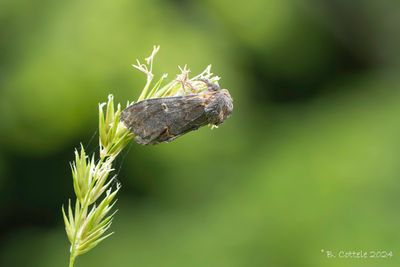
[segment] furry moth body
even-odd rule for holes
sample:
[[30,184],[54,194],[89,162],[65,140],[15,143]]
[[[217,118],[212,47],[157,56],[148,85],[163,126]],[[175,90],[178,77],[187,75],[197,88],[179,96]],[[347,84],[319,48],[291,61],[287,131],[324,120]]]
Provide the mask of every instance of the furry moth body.
[[232,99],[227,89],[217,89],[214,87],[209,87],[209,89],[201,93],[182,96],[147,99],[131,105],[124,110],[121,115],[121,121],[134,133],[136,142],[143,145],[154,144],[165,142],[169,142],[184,134],[209,124],[214,125],[219,125],[230,115],[233,109]]

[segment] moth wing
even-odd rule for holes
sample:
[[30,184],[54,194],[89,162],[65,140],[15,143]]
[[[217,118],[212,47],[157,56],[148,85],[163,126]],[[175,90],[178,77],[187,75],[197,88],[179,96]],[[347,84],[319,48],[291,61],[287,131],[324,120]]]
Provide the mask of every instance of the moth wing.
[[165,126],[166,131],[159,136],[158,141],[161,142],[169,142],[186,133],[197,129],[202,126],[208,124],[208,122],[205,111],[205,99],[197,96],[186,96],[180,103],[179,101],[171,103],[171,106],[168,106],[166,125]]
[[134,104],[125,109],[121,115],[121,119],[125,124],[136,136],[135,140],[141,144],[148,144],[174,140],[178,136],[190,131],[190,122],[204,115],[204,99],[198,97],[194,95],[185,96],[149,99]]

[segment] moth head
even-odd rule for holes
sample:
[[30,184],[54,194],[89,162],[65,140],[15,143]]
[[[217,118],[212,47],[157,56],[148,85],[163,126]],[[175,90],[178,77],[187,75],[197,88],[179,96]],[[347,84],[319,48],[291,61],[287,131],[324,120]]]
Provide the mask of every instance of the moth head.
[[229,117],[233,110],[233,100],[228,90],[226,89],[221,89],[220,91],[223,96],[223,102],[224,102],[222,106],[222,111],[224,115],[224,119],[226,119],[228,117]]
[[233,100],[227,89],[222,89],[218,91],[210,91],[205,95],[208,97],[207,102],[205,109],[210,124],[214,125],[218,125],[222,123],[229,117],[233,110]]

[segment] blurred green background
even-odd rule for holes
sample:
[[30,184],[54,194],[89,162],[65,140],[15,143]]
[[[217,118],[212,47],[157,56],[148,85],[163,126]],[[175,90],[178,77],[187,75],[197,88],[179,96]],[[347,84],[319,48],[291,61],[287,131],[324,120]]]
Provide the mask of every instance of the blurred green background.
[[[257,0],[242,1],[222,0],[75,1],[23,0],[0,0],[0,266],[67,266],[69,245],[64,230],[60,209],[73,195],[69,162],[73,160],[73,150],[81,142],[92,152],[96,150],[97,104],[106,100],[110,92],[122,103],[136,99],[145,81],[144,76],[129,65],[148,55],[155,43],[162,46],[154,64],[156,73],[168,72],[172,78],[178,71],[177,66],[187,64],[195,75],[211,62],[214,73],[222,76],[220,84],[231,91],[235,106],[233,116],[216,131],[205,128],[187,135],[169,144],[144,147],[132,143],[115,165],[123,187],[119,194],[118,211],[112,229],[116,234],[87,254],[78,258],[76,266],[238,267],[243,266],[305,267],[312,266],[400,266],[400,74],[400,2],[388,0],[377,1]],[[328,259],[322,251],[393,251],[393,257],[384,259]]]

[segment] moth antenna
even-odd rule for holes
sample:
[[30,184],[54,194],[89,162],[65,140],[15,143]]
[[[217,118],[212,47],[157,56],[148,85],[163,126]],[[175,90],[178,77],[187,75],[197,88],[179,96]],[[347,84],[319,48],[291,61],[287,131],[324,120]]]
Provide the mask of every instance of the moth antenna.
[[203,82],[207,85],[208,89],[208,90],[213,91],[217,91],[221,89],[219,85],[212,83],[209,79],[205,78],[201,78],[197,80]]

